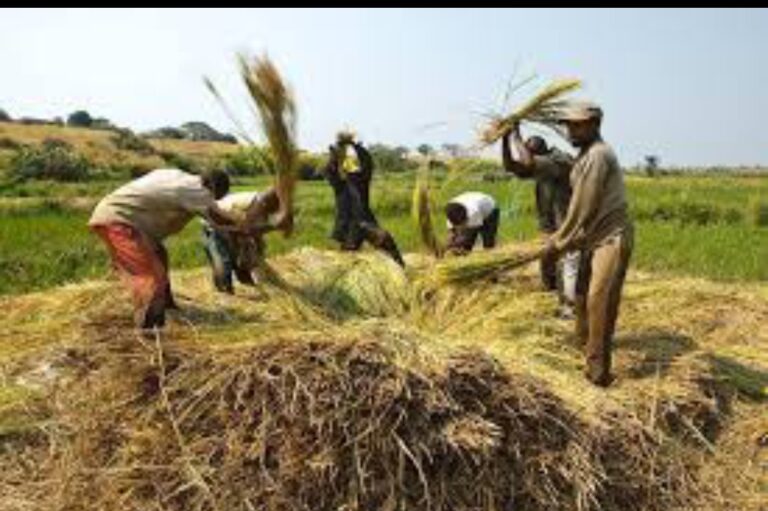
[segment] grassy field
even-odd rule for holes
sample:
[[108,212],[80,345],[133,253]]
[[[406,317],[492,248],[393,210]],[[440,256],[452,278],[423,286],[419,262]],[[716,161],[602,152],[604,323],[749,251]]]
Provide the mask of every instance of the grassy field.
[[[630,202],[637,227],[637,241],[633,264],[639,268],[685,275],[703,276],[717,280],[768,281],[768,178],[708,177],[669,177],[652,179],[630,175],[627,179]],[[69,184],[35,182],[0,190],[0,294],[26,292],[103,275],[107,270],[107,255],[100,243],[85,227],[90,210],[99,197],[120,184],[116,182]],[[532,184],[515,180],[493,182],[467,177],[449,183],[435,198],[442,202],[453,194],[468,189],[484,190],[495,196],[502,207],[501,241],[529,239],[536,234]],[[298,191],[297,232],[290,240],[276,234],[269,239],[269,252],[275,255],[305,244],[326,249],[334,246],[328,236],[332,226],[333,201],[330,189],[325,182],[301,182]],[[404,252],[420,250],[417,234],[410,212],[413,175],[379,176],[373,186],[372,201],[380,222],[393,233]],[[187,268],[205,265],[198,222],[194,221],[179,235],[168,241],[173,268]],[[269,182],[265,178],[239,182],[238,189],[260,188]],[[445,232],[443,221],[438,218],[436,222],[441,233]]]

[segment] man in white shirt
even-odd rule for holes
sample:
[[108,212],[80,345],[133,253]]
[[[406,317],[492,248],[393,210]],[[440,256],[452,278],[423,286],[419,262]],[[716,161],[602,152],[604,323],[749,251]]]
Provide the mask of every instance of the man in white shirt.
[[500,214],[495,200],[489,195],[479,192],[466,192],[448,201],[445,210],[447,218],[447,224],[450,233],[447,250],[456,254],[465,254],[472,251],[479,234],[482,239],[484,248],[489,249],[495,247]]
[[265,246],[262,235],[275,227],[267,222],[279,211],[280,201],[275,189],[272,188],[264,192],[248,191],[233,193],[217,201],[219,207],[234,217],[240,224],[245,226],[251,231],[252,235],[243,235],[215,228],[207,220],[203,219],[203,234],[205,251],[212,268],[214,286],[220,291],[232,294],[234,290],[232,275],[236,276],[239,282],[249,285],[255,285],[251,272],[258,259],[264,256]]
[[195,215],[204,216],[216,225],[236,227],[236,220],[217,205],[216,200],[226,195],[229,189],[229,177],[224,171],[212,171],[200,176],[187,173],[177,169],[158,169],[124,185],[102,199],[96,206],[88,223],[91,230],[101,237],[109,250],[114,267],[119,270],[132,293],[134,305],[134,321],[139,328],[163,327],[165,320],[165,310],[176,306],[171,292],[168,271],[168,256],[163,244],[164,239],[182,230]]

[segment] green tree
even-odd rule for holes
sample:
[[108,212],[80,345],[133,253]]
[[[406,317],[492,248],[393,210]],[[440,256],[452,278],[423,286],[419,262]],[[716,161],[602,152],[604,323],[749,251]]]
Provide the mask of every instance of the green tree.
[[80,127],[89,127],[93,124],[93,119],[88,112],[83,110],[79,110],[72,113],[68,116],[67,121],[67,126]]
[[652,177],[658,174],[660,159],[657,155],[645,155],[645,169],[647,174]]
[[369,146],[369,151],[377,169],[384,173],[391,172],[402,172],[408,169],[408,162],[405,157],[408,152],[407,148],[401,146],[397,147],[392,147],[385,144],[377,143]]

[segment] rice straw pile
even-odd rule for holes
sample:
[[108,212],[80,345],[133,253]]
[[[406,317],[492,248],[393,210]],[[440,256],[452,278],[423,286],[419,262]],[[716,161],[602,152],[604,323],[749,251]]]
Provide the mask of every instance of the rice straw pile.
[[517,123],[523,120],[551,126],[556,125],[561,109],[568,103],[563,98],[567,94],[581,87],[581,81],[576,79],[560,79],[552,82],[524,104],[505,117],[499,116],[493,119],[489,125],[483,130],[480,136],[481,142],[486,145],[491,145],[501,138]]
[[538,380],[508,371],[488,357],[476,352],[457,353],[444,360],[419,359],[418,346],[395,348],[373,339],[275,340],[244,348],[213,350],[158,342],[152,358],[134,341],[119,336],[87,355],[91,370],[60,399],[60,414],[48,458],[27,467],[37,484],[28,485],[40,510],[55,505],[67,510],[162,509],[169,511],[252,510],[426,509],[430,510],[511,509],[659,511],[685,498],[685,470],[653,455],[663,446],[635,422],[614,418],[596,427],[581,420]]
[[[515,285],[447,286],[426,297],[417,294],[400,268],[379,253],[348,254],[305,248],[273,260],[292,292],[270,285],[240,289],[234,297],[212,291],[207,271],[176,272],[173,285],[185,299],[183,316],[172,315],[161,342],[136,342],[129,323],[130,303],[120,299],[116,283],[95,282],[0,300],[8,315],[0,318],[0,346],[13,348],[18,365],[0,357],[0,381],[18,382],[17,375],[32,376],[20,366],[50,360],[50,353],[29,346],[44,345],[67,362],[56,366],[59,376],[41,389],[42,415],[22,436],[2,437],[0,453],[0,507],[3,511],[153,509],[170,511],[395,509],[462,510],[546,509],[556,511],[761,510],[760,470],[756,441],[766,430],[765,402],[768,295],[747,293],[748,286],[630,273],[615,356],[620,385],[607,391],[585,385],[580,373],[583,353],[563,340],[571,326],[551,317],[552,297],[540,291],[535,270],[515,275]],[[755,382],[755,391],[743,394],[745,377]]]

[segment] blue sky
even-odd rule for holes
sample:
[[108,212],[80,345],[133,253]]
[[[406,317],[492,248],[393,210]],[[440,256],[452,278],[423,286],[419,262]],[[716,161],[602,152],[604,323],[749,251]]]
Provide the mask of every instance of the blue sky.
[[[636,163],[646,154],[660,154],[663,163],[677,165],[768,164],[768,133],[763,120],[768,111],[768,10],[548,9],[377,9],[67,10],[4,10],[0,19],[0,64],[4,70],[0,88],[0,106],[15,116],[53,117],[81,108],[138,130],[202,119],[223,130],[232,127],[203,85],[201,77],[208,74],[247,121],[245,93],[239,81],[233,55],[239,50],[269,53],[295,90],[299,104],[301,144],[312,149],[322,149],[343,125],[353,126],[366,141],[408,145],[452,143],[472,144],[482,113],[499,108],[505,88],[515,70],[519,79],[536,72],[542,83],[553,77],[572,76],[583,78],[587,87],[577,95],[600,102],[605,110],[604,134],[626,166]],[[524,100],[527,90],[511,99]]]

